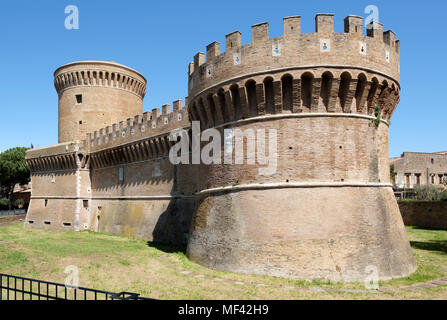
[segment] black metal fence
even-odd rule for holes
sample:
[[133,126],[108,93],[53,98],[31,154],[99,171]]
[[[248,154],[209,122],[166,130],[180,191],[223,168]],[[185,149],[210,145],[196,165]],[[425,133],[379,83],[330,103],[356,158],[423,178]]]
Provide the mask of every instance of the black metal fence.
[[0,273],[0,300],[152,300],[152,299],[140,297],[139,294],[126,292],[114,293],[98,290],[80,287],[72,287],[62,284],[21,277],[3,274]]

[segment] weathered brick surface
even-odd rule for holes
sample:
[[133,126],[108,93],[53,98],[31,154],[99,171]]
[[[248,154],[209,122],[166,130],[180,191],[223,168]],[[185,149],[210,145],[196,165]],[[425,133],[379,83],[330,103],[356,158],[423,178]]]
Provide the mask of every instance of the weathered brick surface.
[[92,227],[93,230],[107,233],[120,234],[131,237],[137,237],[158,243],[162,243],[176,245],[185,245],[187,242],[190,225],[194,208],[194,199],[183,199],[162,200],[126,200],[122,199],[112,200],[95,200],[93,209],[95,212],[93,216]]
[[363,281],[367,276],[364,269],[370,265],[377,266],[381,280],[404,276],[415,271],[415,266],[402,221],[392,190],[387,188],[303,188],[301,189],[261,190],[251,190],[214,195],[201,198],[193,222],[188,249],[188,256],[195,261],[211,268],[247,273],[266,274],[301,279],[330,279],[336,281]]
[[447,230],[447,201],[398,201],[399,208],[403,218],[404,224],[410,226],[414,226],[424,228],[432,228],[443,229]]
[[[387,124],[382,124],[376,129],[369,119],[346,118],[318,116],[314,117],[275,119],[260,119],[259,121],[230,126],[235,134],[237,129],[244,133],[262,130],[266,136],[266,155],[269,154],[268,144],[269,130],[275,130],[277,134],[277,148],[278,162],[275,173],[267,176],[259,174],[259,169],[268,167],[260,164],[257,159],[256,165],[247,164],[247,138],[244,139],[244,164],[234,164],[234,156],[232,164],[212,165],[204,165],[200,168],[201,178],[198,182],[199,189],[207,189],[236,184],[269,183],[316,183],[320,182],[337,183],[389,183],[388,150],[388,128]],[[256,135],[250,144],[256,144]],[[222,163],[224,158],[224,150],[222,146]]]
[[[112,62],[90,61],[70,63],[55,70],[55,85],[59,98],[59,143],[77,140],[83,141],[87,133],[92,132],[97,129],[142,113],[142,102],[145,93],[146,79],[134,70]],[[82,95],[82,103],[78,104],[75,95]]]
[[[92,208],[91,223],[92,229],[102,232],[121,234],[133,237],[143,238],[150,241],[173,244],[186,244],[187,237],[194,208],[195,200],[191,195],[195,190],[195,177],[194,166],[180,166],[174,168],[166,157],[159,159],[102,168],[92,169]],[[123,182],[119,182],[119,168],[123,168]]]
[[[378,268],[382,279],[404,276],[415,270],[415,265],[392,189],[388,187],[368,187],[368,184],[378,184],[389,181],[388,156],[388,127],[383,123],[377,130],[369,119],[317,117],[263,121],[239,126],[243,131],[249,128],[278,130],[278,167],[276,173],[270,176],[260,176],[258,172],[259,166],[241,165],[219,165],[203,166],[200,171],[206,179],[199,179],[199,189],[275,183],[282,183],[281,189],[267,187],[263,190],[242,190],[217,192],[200,197],[192,224],[191,237],[188,246],[188,256],[193,260],[206,266],[222,270],[282,276],[303,279],[323,278],[338,281],[361,281],[366,278],[365,267],[372,264]],[[335,187],[296,187],[296,183],[333,183]],[[362,187],[342,187],[346,184],[364,184]],[[393,251],[392,260],[388,254]]]
[[[388,154],[388,124],[399,99],[399,43],[392,32],[384,32],[380,24],[375,23],[365,38],[362,34],[362,18],[350,16],[345,21],[345,33],[333,33],[333,15],[317,15],[315,34],[301,34],[300,17],[289,17],[284,20],[284,37],[270,39],[266,22],[253,26],[253,42],[241,47],[241,33],[235,32],[226,37],[226,52],[221,54],[219,43],[212,43],[207,48],[207,56],[199,52],[189,66],[189,93],[185,109],[179,101],[174,102],[172,113],[168,105],[142,114],[141,107],[146,81],[138,72],[118,64],[103,62],[74,63],[60,68],[55,72],[55,85],[59,95],[59,141],[80,140],[28,152],[27,160],[32,172],[33,196],[26,226],[63,229],[65,221],[70,221],[73,230],[87,229],[144,238],[150,241],[178,244],[186,244],[189,227],[188,255],[192,260],[212,268],[239,272],[274,275],[303,279],[323,278],[346,281],[364,281],[366,266],[376,265],[381,279],[406,276],[416,269],[399,211],[390,186]],[[260,163],[248,164],[246,151],[241,165],[174,165],[168,161],[169,148],[175,143],[168,140],[170,130],[190,129],[191,121],[200,121],[201,128],[256,130],[266,132],[267,142],[270,128],[277,131],[277,169],[270,175],[260,175]],[[83,94],[83,106],[76,105],[76,94]]]

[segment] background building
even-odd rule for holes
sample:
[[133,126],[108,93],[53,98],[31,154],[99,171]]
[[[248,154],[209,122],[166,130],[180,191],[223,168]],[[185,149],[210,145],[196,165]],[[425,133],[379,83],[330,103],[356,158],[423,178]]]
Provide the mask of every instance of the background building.
[[394,177],[392,177],[392,182],[396,187],[403,188],[413,188],[417,185],[441,185],[445,183],[447,178],[447,151],[432,153],[404,152],[400,158],[390,158],[390,165],[394,167]]

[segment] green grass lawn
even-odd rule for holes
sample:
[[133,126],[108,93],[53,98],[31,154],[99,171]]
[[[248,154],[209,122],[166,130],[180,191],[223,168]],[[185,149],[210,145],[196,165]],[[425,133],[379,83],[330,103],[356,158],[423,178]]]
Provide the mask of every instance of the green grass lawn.
[[264,276],[255,276],[216,271],[202,267],[188,260],[181,249],[151,245],[140,239],[129,239],[125,237],[95,233],[86,231],[78,232],[49,231],[23,228],[23,223],[15,222],[7,225],[0,225],[0,272],[20,276],[61,283],[65,283],[65,267],[73,265],[79,269],[80,279],[80,286],[114,292],[126,291],[139,293],[143,296],[160,299],[447,299],[447,286],[414,291],[401,289],[401,287],[432,280],[447,276],[447,231],[433,230],[425,230],[412,227],[406,228],[418,266],[418,271],[407,278],[381,282],[379,292],[366,290],[363,283],[353,283],[347,284],[316,281],[310,282],[289,280]]

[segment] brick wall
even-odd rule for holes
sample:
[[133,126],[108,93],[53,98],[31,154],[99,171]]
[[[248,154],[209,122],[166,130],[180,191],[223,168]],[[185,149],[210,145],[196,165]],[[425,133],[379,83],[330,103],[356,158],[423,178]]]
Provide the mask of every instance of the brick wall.
[[413,226],[425,228],[432,228],[443,229],[447,230],[447,201],[398,201],[399,208],[403,218],[405,225],[409,226]]

